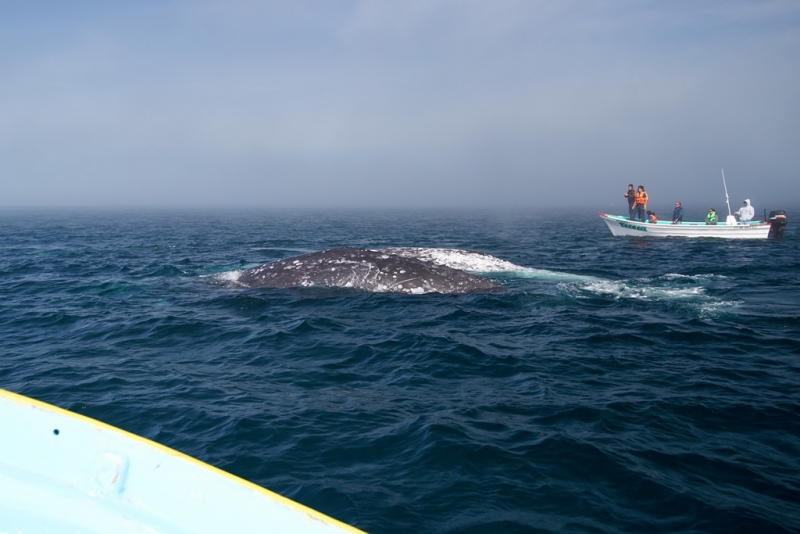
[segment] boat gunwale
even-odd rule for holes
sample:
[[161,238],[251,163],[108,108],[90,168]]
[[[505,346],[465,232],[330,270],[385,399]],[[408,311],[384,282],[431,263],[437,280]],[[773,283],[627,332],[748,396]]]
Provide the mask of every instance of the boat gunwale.
[[26,409],[37,410],[57,416],[63,417],[88,425],[98,431],[105,432],[121,437],[131,442],[139,444],[203,470],[228,481],[246,490],[259,495],[275,503],[286,507],[310,519],[346,532],[357,533],[364,533],[360,529],[336,519],[314,509],[226,471],[172,448],[146,438],[84,415],[4,389],[0,388],[0,400],[4,400]]

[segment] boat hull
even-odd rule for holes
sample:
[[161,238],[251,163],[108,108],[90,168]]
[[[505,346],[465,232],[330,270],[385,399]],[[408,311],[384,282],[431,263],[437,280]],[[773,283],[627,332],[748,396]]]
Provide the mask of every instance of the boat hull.
[[248,533],[253,532],[326,533],[361,532],[356,529],[288,499],[171,449],[89,418],[0,389],[0,532],[77,533]]
[[611,231],[614,236],[639,236],[668,237],[706,237],[730,239],[766,239],[769,235],[770,223],[760,222],[729,224],[721,222],[716,225],[709,225],[699,222],[683,222],[675,225],[670,222],[646,223],[630,220],[626,217],[598,213]]

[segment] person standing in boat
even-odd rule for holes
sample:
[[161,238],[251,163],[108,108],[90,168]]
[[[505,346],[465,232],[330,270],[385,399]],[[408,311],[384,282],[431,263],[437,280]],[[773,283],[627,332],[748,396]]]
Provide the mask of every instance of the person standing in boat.
[[683,210],[681,202],[676,202],[675,205],[672,216],[672,224],[680,224],[683,219]]
[[709,225],[716,225],[718,220],[717,214],[715,210],[712,207],[706,217],[706,224]]
[[743,207],[738,211],[733,214],[738,215],[740,222],[747,222],[751,221],[754,217],[755,213],[754,209],[750,203],[750,199],[745,199],[743,205]]
[[636,192],[634,188],[633,184],[629,184],[627,192],[623,196],[627,199],[629,207],[629,219],[633,220],[634,211],[636,203]]
[[635,207],[633,217],[631,217],[631,220],[635,220],[637,219],[643,222],[646,222],[645,213],[646,209],[648,200],[648,196],[645,191],[644,186],[640,185],[635,195]]

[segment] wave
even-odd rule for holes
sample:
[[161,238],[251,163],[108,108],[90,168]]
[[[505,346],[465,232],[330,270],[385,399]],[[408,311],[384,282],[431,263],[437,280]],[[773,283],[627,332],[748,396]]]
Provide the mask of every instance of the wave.
[[373,250],[403,257],[411,258],[477,274],[504,274],[511,277],[527,279],[588,281],[597,280],[595,277],[564,272],[532,268],[521,266],[479,251],[458,249],[440,248],[398,247],[390,247]]
[[238,269],[233,271],[229,271],[208,275],[203,275],[203,277],[209,278],[212,282],[224,285],[237,285],[240,277],[244,271],[243,269]]
[[692,304],[702,313],[712,313],[737,306],[743,302],[739,300],[726,300],[708,293],[708,285],[718,280],[722,280],[727,277],[713,274],[684,275],[675,273],[668,273],[657,277],[616,280],[606,280],[598,279],[591,281],[559,284],[558,288],[567,295],[577,299],[600,298],[619,300],[661,301]]

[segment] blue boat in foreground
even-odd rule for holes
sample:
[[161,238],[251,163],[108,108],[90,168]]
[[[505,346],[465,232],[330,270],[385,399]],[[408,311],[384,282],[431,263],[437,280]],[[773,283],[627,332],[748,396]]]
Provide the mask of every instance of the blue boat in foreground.
[[27,533],[216,533],[355,533],[361,531],[249,482],[169,448],[95,420],[4,390],[0,391],[0,532]]

